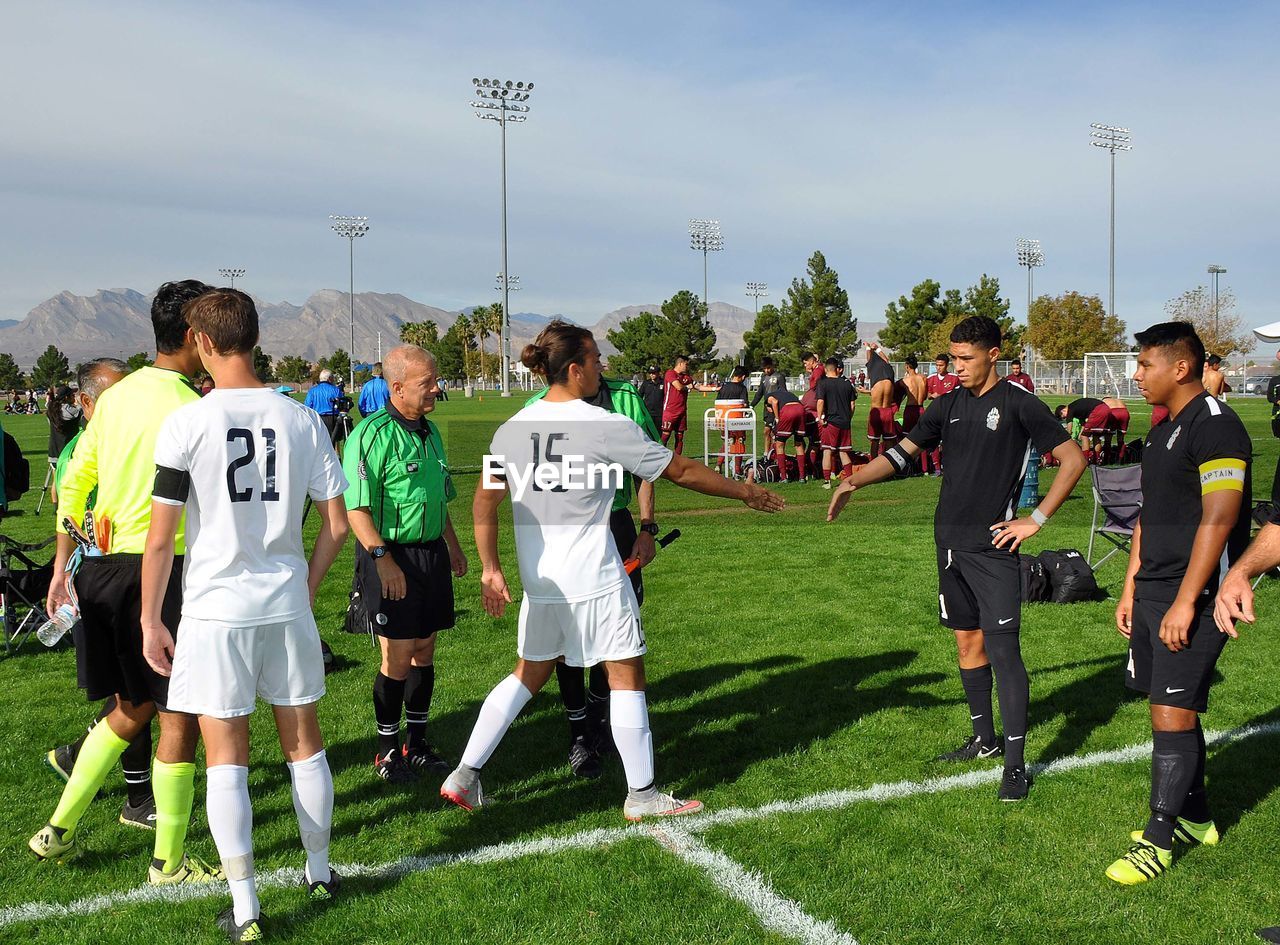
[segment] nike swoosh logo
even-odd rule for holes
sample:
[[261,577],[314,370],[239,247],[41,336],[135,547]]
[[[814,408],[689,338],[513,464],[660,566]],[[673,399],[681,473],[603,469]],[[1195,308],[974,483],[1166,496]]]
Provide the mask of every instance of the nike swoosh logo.
[[971,720],[976,720],[984,717],[984,716],[980,714],[981,715],[972,715],[970,716]]
[[1183,692],[1187,690],[1184,688],[1179,688],[1175,689],[1166,687],[1166,694],[1173,694]]
[[960,422],[958,421],[962,418],[951,418],[950,423]]
[[981,758],[989,757],[995,754],[999,751],[999,746],[997,745],[987,749],[980,749],[978,756]]
[[1007,619],[998,620],[998,625],[1002,626],[1007,624],[1007,623],[1011,622],[1016,618],[1005,618]]
[[1006,741],[1022,740],[1026,736],[1006,736]]

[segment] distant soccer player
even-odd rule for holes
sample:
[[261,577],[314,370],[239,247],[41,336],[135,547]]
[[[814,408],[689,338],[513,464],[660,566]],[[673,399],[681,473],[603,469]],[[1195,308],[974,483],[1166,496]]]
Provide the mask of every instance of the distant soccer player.
[[1010,362],[1010,372],[1006,379],[1008,382],[1017,384],[1030,392],[1034,393],[1035,387],[1033,380],[1022,368],[1022,362],[1016,359]]
[[[949,393],[959,386],[959,377],[950,370],[950,353],[939,353],[935,358],[935,372],[928,377],[926,387],[929,401],[935,400]],[[941,447],[921,452],[922,469],[926,475],[936,476],[941,474],[942,470]]]
[[[722,383],[716,394],[716,401],[741,401],[745,407],[749,393],[745,383],[748,374],[747,368],[743,365],[736,365],[731,371],[729,380]],[[728,430],[726,434],[728,451],[733,458],[732,465],[733,476],[740,476],[742,471],[742,457],[745,453],[746,430]],[[717,458],[717,470],[724,464]]]
[[1115,618],[1118,631],[1130,641],[1125,684],[1149,696],[1153,739],[1149,821],[1142,832],[1134,831],[1128,852],[1109,866],[1105,874],[1117,883],[1132,885],[1155,878],[1172,864],[1173,841],[1215,844],[1219,838],[1205,795],[1205,740],[1199,717],[1206,710],[1216,664],[1228,638],[1213,619],[1222,560],[1234,561],[1244,552],[1250,534],[1251,440],[1237,415],[1206,391],[1201,379],[1205,349],[1191,324],[1168,321],[1135,334],[1140,349],[1134,377],[1146,402],[1168,407],[1171,418],[1149,434],[1142,458],[1142,507],[1132,539],[1128,571]]
[[1212,396],[1225,402],[1226,398],[1225,393],[1227,389],[1226,377],[1221,368],[1222,358],[1215,354],[1211,354],[1206,358],[1203,373],[1203,384],[1207,392]]
[[[1023,541],[1037,533],[1070,494],[1085,468],[1084,458],[1043,402],[1017,385],[1005,383],[995,372],[1001,340],[999,325],[990,317],[974,316],[959,322],[950,336],[962,388],[933,402],[905,441],[854,472],[832,495],[827,520],[834,521],[855,490],[906,472],[917,453],[942,443],[949,462],[935,516],[941,624],[955,631],[961,680],[969,706],[972,734],[958,749],[940,756],[938,760],[965,761],[1005,755],[1005,768],[998,795],[1001,801],[1021,801],[1030,789],[1024,762],[1029,684],[1019,645],[1021,582],[1017,550]],[[1028,518],[1015,518],[1031,442],[1043,453],[1052,453],[1062,465],[1047,495]],[[991,704],[993,668],[1004,730],[1003,746],[996,737]]]
[[765,448],[767,452],[774,447],[774,439],[773,435],[776,423],[776,416],[772,411],[769,401],[770,394],[780,385],[785,388],[785,378],[777,373],[775,361],[772,357],[762,357],[761,362],[761,379],[755,394],[749,405],[754,409],[763,400],[765,405],[764,414],[764,423],[766,439]]
[[[918,359],[913,355],[908,355],[905,359],[905,374],[899,382],[904,393],[904,402],[901,428],[903,435],[914,429],[923,411],[923,406],[928,397],[928,380],[918,372]],[[923,455],[916,467],[917,472],[925,472]]]
[[651,419],[655,429],[661,428],[664,399],[664,387],[658,366],[652,365],[647,368],[646,376],[640,383],[637,390]]
[[687,356],[682,355],[676,358],[673,368],[667,371],[664,378],[664,396],[661,431],[661,443],[665,446],[674,433],[675,440],[674,453],[682,454],[684,437],[687,427],[687,404],[689,391],[694,380],[688,373],[689,362]]
[[867,429],[871,458],[875,457],[897,441],[900,435],[896,419],[896,409],[894,399],[894,371],[886,355],[877,343],[865,342],[865,348],[870,400]]
[[[485,611],[501,617],[512,598],[499,559],[498,507],[509,492],[512,500],[517,555],[524,592],[519,621],[518,659],[514,672],[495,687],[486,698],[459,765],[441,787],[442,796],[469,811],[486,803],[478,776],[517,715],[548,680],[561,657],[569,667],[605,663],[609,677],[611,730],[629,788],[623,814],[629,820],[696,813],[702,803],[677,799],[655,787],[653,743],[646,700],[643,654],[647,652],[636,599],[608,525],[618,475],[625,470],[651,482],[661,477],[704,494],[737,499],[760,511],[780,511],[783,499],[749,481],[734,482],[649,440],[633,421],[583,402],[597,392],[601,371],[599,350],[589,330],[554,320],[523,351],[522,362],[551,385],[545,397],[514,414],[495,434],[474,499],[475,534],[483,569],[481,581]],[[574,467],[562,465],[561,457],[575,457]]]
[[[254,373],[253,352],[258,340],[258,317],[251,298],[235,289],[216,289],[185,308],[203,362],[217,383],[213,393],[169,415],[156,442],[153,506],[142,570],[143,653],[157,673],[169,676],[169,707],[197,715],[207,751],[207,817],[234,903],[217,921],[236,943],[261,940],[262,926],[254,875],[248,783],[249,719],[258,697],[271,704],[292,781],[294,806],[306,855],[305,879],[311,900],[331,900],[339,883],[327,860],[334,790],[315,707],[325,688],[320,640],[310,606],[349,529],[342,497],[347,484],[327,431],[315,413],[264,386]],[[185,570],[181,625],[176,646],[161,607],[173,560],[174,538],[185,506],[189,546]],[[304,500],[311,497],[322,521],[309,564],[304,555],[302,531]]]
[[1059,405],[1055,410],[1055,416],[1063,423],[1071,426],[1074,435],[1078,423],[1079,439],[1087,461],[1100,463],[1102,456],[1103,434],[1110,422],[1110,409],[1105,402],[1096,398],[1082,397],[1067,404]]
[[843,375],[843,365],[839,359],[832,357],[825,361],[825,375],[816,385],[818,422],[820,423],[824,489],[831,489],[831,479],[837,454],[842,468],[846,465],[852,467],[852,456],[851,427],[857,393],[852,384]]
[[769,394],[766,402],[775,419],[773,438],[775,460],[781,472],[781,480],[785,481],[787,472],[786,455],[787,442],[794,436],[794,448],[799,482],[807,482],[806,469],[806,455],[808,447],[806,436],[805,410],[801,401],[789,392],[783,379]]

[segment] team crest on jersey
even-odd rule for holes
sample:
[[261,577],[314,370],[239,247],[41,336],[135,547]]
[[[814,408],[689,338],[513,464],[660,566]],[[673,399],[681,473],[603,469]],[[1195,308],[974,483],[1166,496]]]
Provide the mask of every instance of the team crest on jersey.
[[363,459],[358,462],[358,475],[361,480],[367,480],[368,478],[366,465]]
[[988,429],[995,431],[998,427],[1000,419],[1000,413],[998,409],[993,407],[987,415],[986,422]]
[[1174,444],[1181,432],[1181,428],[1179,425],[1175,430],[1166,444],[1166,450],[1172,450]]

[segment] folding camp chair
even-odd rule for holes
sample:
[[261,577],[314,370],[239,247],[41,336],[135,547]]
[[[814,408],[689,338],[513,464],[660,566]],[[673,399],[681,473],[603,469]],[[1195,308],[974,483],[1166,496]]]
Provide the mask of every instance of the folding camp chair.
[[[1094,506],[1087,561],[1095,571],[1113,555],[1120,551],[1128,552],[1142,506],[1141,465],[1118,467],[1090,466]],[[1101,536],[1114,546],[1094,563],[1093,554],[1096,536]]]
[[[37,544],[21,543],[0,534],[0,612],[2,616],[6,656],[17,649],[34,630],[48,619],[43,605],[52,579],[52,561],[40,566],[30,555],[51,545],[56,540],[53,536]],[[19,618],[19,607],[25,612]]]

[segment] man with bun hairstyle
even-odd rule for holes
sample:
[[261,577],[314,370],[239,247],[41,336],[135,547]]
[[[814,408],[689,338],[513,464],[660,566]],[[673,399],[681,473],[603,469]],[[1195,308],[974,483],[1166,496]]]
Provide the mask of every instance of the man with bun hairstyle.
[[780,497],[751,482],[730,480],[649,440],[631,419],[596,408],[584,400],[598,393],[601,373],[600,352],[590,330],[555,320],[522,353],[522,362],[550,385],[546,397],[523,408],[495,433],[475,495],[473,511],[484,607],[491,616],[502,617],[511,598],[499,555],[499,506],[508,493],[512,502],[517,556],[524,593],[520,608],[516,668],[487,695],[458,767],[441,786],[442,796],[469,811],[486,803],[478,776],[517,715],[549,679],[561,657],[568,666],[605,665],[609,680],[611,730],[629,788],[622,812],[630,820],[697,813],[703,805],[658,791],[654,777],[654,753],[645,690],[644,655],[646,647],[636,598],[607,525],[618,482],[628,472],[651,482],[663,478],[703,494],[736,499],[759,511],[778,511],[785,505]]

